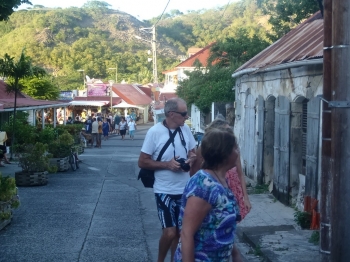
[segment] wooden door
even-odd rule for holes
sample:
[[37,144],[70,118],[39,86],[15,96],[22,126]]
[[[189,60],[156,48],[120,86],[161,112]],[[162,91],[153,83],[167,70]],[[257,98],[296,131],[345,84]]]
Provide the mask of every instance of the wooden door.
[[306,163],[305,191],[305,195],[309,195],[313,198],[317,199],[318,187],[318,162],[319,146],[320,108],[320,98],[312,98],[308,103],[307,110],[307,124]]
[[289,206],[289,187],[290,189],[289,180],[289,152],[290,130],[290,102],[286,97],[282,96],[278,96],[276,100],[275,111],[275,123],[274,146],[274,186],[273,193],[276,198],[281,202]]
[[261,95],[258,96],[257,107],[258,120],[257,125],[258,123],[257,132],[257,166],[256,170],[257,174],[257,181],[259,184],[263,184],[263,146],[264,126],[264,99]]
[[264,183],[268,184],[273,180],[274,168],[274,141],[275,119],[275,102],[276,98],[272,96],[265,101],[264,131],[264,135],[263,137],[264,141],[263,146],[264,146],[263,153],[263,167],[264,179]]
[[252,179],[255,180],[254,173],[255,165],[254,165],[255,143],[255,102],[253,96],[249,94],[246,99],[245,110],[245,114],[244,137],[244,145],[241,145],[241,148],[244,147],[244,169],[247,176]]

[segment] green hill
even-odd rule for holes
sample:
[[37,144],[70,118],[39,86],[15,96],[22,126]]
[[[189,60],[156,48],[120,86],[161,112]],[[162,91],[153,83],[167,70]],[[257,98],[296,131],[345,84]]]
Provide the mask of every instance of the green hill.
[[[42,6],[35,6],[31,9],[17,11],[12,14],[7,22],[0,22],[0,58],[7,52],[12,56],[18,57],[24,47],[26,50],[26,54],[33,58],[34,63],[47,69],[59,86],[63,90],[75,89],[82,86],[83,76],[77,69],[84,69],[84,73],[91,78],[115,79],[115,71],[107,69],[118,65],[118,81],[124,80],[130,82],[146,83],[152,81],[152,63],[148,61],[149,56],[146,51],[151,49],[150,43],[136,39],[135,34],[150,40],[151,34],[141,35],[140,28],[145,27],[150,27],[160,19],[156,18],[146,21],[141,21],[130,15],[120,11],[110,9],[101,2],[93,1],[94,5],[90,4],[80,8],[46,8]],[[249,37],[258,36],[261,40],[269,41],[269,36],[272,32],[268,20],[269,16],[265,15],[262,9],[261,2],[270,0],[243,0],[217,9],[193,11],[188,11],[185,15],[177,10],[172,10],[165,14],[157,25],[157,62],[160,81],[162,78],[162,71],[169,69],[180,62],[179,57],[185,55],[188,48],[193,46],[203,47],[214,41],[219,41],[229,37],[236,37],[242,30],[247,33]]]

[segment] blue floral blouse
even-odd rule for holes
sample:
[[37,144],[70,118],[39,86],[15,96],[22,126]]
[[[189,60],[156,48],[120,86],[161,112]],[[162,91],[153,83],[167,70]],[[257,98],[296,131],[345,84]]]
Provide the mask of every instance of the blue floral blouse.
[[[216,261],[228,261],[231,254],[234,241],[234,234],[236,226],[236,201],[232,192],[229,188],[226,188],[208,173],[203,170],[199,170],[195,175],[191,177],[186,186],[182,198],[182,203],[180,211],[179,224],[180,231],[182,227],[182,222],[187,201],[190,196],[195,196],[203,199],[213,206],[212,208],[203,221],[202,224],[194,236],[195,250],[195,261],[207,262]],[[181,248],[181,238],[175,253],[175,261],[182,261]]]

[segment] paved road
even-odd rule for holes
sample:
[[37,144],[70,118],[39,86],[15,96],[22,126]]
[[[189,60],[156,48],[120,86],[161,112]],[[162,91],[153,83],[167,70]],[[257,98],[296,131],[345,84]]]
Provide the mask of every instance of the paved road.
[[[117,135],[107,141],[103,141],[101,149],[89,148],[79,157],[84,161],[76,172],[69,171],[50,175],[48,185],[37,187],[19,187],[19,193],[21,204],[20,208],[15,210],[12,223],[0,232],[0,261],[8,262],[17,261],[77,261],[81,262],[104,261],[155,261],[158,247],[158,241],[161,231],[152,190],[143,188],[141,181],[137,181],[138,166],[137,161],[145,133],[151,125],[142,125],[138,130],[133,141],[128,139],[123,142]],[[12,174],[18,167],[11,165],[0,170],[4,174]]]

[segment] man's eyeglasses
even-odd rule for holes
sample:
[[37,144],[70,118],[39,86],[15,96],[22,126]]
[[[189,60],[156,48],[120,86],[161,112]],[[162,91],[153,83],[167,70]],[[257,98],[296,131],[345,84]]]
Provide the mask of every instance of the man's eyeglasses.
[[173,112],[179,114],[183,117],[186,117],[188,112],[187,111],[183,112],[171,111],[168,112]]

